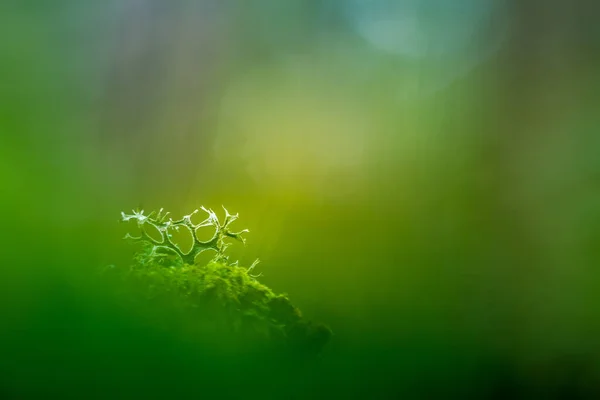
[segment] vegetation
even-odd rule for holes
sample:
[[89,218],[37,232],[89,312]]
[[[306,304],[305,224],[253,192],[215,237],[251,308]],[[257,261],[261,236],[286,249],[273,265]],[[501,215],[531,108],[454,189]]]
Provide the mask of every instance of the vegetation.
[[[225,218],[222,224],[213,211],[202,207],[209,217],[196,225],[190,219],[198,210],[175,221],[167,217],[163,210],[145,216],[143,211],[135,211],[131,214],[122,213],[122,221],[135,220],[140,230],[139,236],[126,235],[126,239],[142,243],[140,250],[135,256],[133,265],[126,269],[112,268],[126,285],[126,291],[135,295],[129,298],[138,304],[150,306],[152,319],[170,327],[176,326],[183,327],[194,335],[211,335],[215,337],[233,339],[230,343],[259,348],[287,349],[305,355],[318,354],[331,337],[331,330],[323,324],[317,324],[306,320],[285,294],[277,294],[257,280],[251,272],[257,264],[258,259],[248,268],[240,267],[237,262],[231,263],[225,254],[227,237],[245,242],[241,235],[249,230],[234,232],[230,230],[230,224],[238,218],[238,214],[232,215],[225,209]],[[191,249],[186,253],[172,240],[171,229],[188,229],[194,241]],[[207,241],[199,241],[196,229],[211,225],[216,229],[213,237]],[[215,257],[205,265],[195,264],[195,256],[206,250],[214,250]],[[146,229],[150,225],[160,233],[161,239],[153,238]]]

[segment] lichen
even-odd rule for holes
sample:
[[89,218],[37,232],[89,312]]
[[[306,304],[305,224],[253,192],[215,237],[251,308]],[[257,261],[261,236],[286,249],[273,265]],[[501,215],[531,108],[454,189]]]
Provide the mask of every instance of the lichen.
[[[229,238],[235,239],[245,243],[245,239],[240,235],[250,231],[247,229],[237,232],[230,231],[230,225],[240,216],[237,214],[231,215],[224,206],[225,216],[224,223],[220,222],[215,212],[202,206],[201,210],[205,211],[208,215],[207,219],[195,225],[191,219],[199,210],[194,210],[191,214],[183,216],[180,220],[166,219],[170,212],[163,212],[162,207],[157,213],[153,211],[148,215],[144,215],[144,210],[138,211],[132,210],[133,214],[121,213],[121,221],[126,222],[135,219],[140,230],[140,236],[125,235],[126,239],[148,243],[151,245],[151,251],[147,256],[161,258],[170,253],[179,256],[181,263],[194,264],[196,256],[203,251],[212,250],[216,252],[216,261],[226,260],[224,253],[229,245],[224,239]],[[192,237],[192,247],[188,252],[184,252],[177,244],[173,242],[171,230],[177,230],[181,228],[187,229]],[[197,234],[198,228],[210,226],[215,227],[215,232],[212,238],[207,241],[200,241]],[[148,224],[157,230],[161,238],[159,240],[149,235],[146,230]]]

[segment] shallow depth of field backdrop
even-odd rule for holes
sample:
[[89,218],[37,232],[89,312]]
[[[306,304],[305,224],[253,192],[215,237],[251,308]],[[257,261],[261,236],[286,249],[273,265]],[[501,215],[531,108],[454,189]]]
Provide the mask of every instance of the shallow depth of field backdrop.
[[[278,0],[267,1],[59,0],[4,2],[0,5],[0,240],[0,394],[13,398],[57,395],[61,398],[123,397],[204,398],[559,398],[592,398],[600,387],[600,271],[600,75],[600,33],[592,2],[524,0]],[[237,226],[250,229],[247,246],[232,245],[232,255],[246,266],[259,256],[260,281],[279,292],[287,292],[307,317],[328,323],[335,335],[320,359],[300,368],[278,366],[260,374],[255,371],[262,361],[245,358],[238,368],[223,368],[221,355],[197,343],[183,343],[111,304],[111,288],[93,280],[99,266],[130,263],[134,248],[121,239],[128,229],[118,222],[120,210],[166,208],[178,217],[202,205],[216,209],[222,204],[241,215]]]

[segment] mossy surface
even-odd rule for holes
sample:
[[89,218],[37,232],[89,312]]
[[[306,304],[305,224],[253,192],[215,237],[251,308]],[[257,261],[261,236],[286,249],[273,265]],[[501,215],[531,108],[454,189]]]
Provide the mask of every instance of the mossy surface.
[[330,329],[324,325],[306,320],[285,294],[277,294],[251,276],[244,267],[213,261],[206,265],[186,264],[167,266],[158,263],[136,264],[126,269],[112,268],[113,276],[117,276],[128,294],[127,298],[146,310],[153,323],[158,323],[169,329],[179,329],[198,338],[219,338],[223,347],[229,346],[254,350],[263,349],[286,351],[308,356],[319,354],[332,335]]

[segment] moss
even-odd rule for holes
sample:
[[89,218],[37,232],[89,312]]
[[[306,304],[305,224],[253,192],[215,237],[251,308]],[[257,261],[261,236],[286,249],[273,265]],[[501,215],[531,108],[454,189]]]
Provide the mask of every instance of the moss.
[[[282,347],[292,351],[309,354],[316,354],[320,352],[331,337],[331,331],[323,325],[315,324],[304,319],[299,309],[293,305],[286,295],[278,294],[249,275],[245,268],[217,262],[212,262],[204,266],[184,264],[180,267],[168,267],[158,264],[135,265],[119,272],[127,290],[134,294],[134,298],[145,302],[152,307],[152,319],[164,321],[162,325],[179,326],[171,321],[174,317],[182,324],[206,330],[208,325],[218,334],[234,334],[234,341],[249,341],[251,346],[260,347]],[[165,313],[161,313],[155,308],[158,304]],[[169,315],[170,322],[165,322],[164,314]]]

